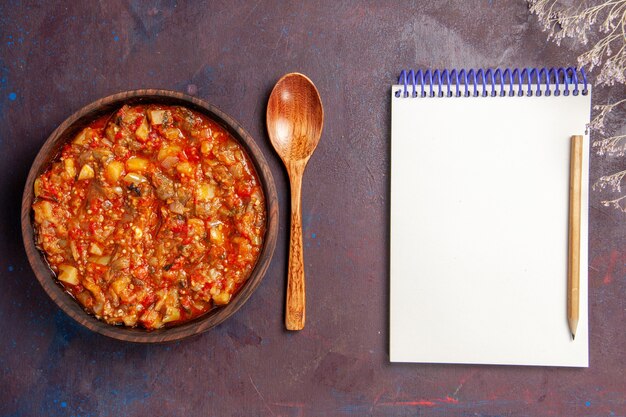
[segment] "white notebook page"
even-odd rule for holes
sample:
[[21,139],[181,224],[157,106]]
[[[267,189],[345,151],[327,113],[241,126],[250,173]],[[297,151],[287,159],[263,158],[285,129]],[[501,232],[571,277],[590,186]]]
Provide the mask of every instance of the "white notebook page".
[[[523,97],[398,98],[393,94],[403,86],[392,86],[392,107],[390,289],[390,359],[394,362],[588,366],[588,324],[587,317],[589,138],[585,131],[590,115],[590,95]],[[570,136],[584,135],[580,278],[580,317],[575,340],[571,339],[567,319],[567,285]]]

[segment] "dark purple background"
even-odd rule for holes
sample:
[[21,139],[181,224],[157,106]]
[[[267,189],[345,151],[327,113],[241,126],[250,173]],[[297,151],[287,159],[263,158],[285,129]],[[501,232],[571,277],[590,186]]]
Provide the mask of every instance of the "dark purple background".
[[[0,185],[0,416],[367,416],[524,416],[593,416],[626,415],[625,347],[626,285],[626,214],[600,206],[611,193],[592,193],[590,215],[590,368],[574,369],[404,364],[388,363],[388,228],[390,85],[403,67],[573,66],[582,49],[566,41],[560,48],[549,42],[523,1],[473,1],[461,2],[302,2],[146,2],[136,1],[0,2]],[[87,331],[71,320],[48,299],[29,268],[20,238],[19,209],[24,177],[39,147],[56,126],[80,107],[111,93],[144,87],[171,89],[194,94],[213,103],[239,120],[258,142],[272,167],[281,200],[281,231],[273,262],[258,291],[234,317],[210,332],[189,340],[160,347],[121,343]],[[266,136],[264,118],[268,93],[281,74],[302,71],[314,80],[325,103],[326,123],[321,142],[308,167],[302,192],[308,300],[308,322],[304,331],[290,334],[283,330],[288,205],[286,175]],[[624,168],[623,159],[593,156],[591,179]],[[623,86],[595,90],[595,104],[625,96]],[[624,127],[624,112],[615,114],[610,124],[612,132]]]

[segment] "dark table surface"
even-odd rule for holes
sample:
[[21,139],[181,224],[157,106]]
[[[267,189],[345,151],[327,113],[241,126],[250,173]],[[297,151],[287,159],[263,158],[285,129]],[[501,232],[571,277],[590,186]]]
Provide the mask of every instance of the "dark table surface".
[[[574,64],[583,48],[566,41],[560,48],[549,42],[523,1],[411,2],[246,2],[96,1],[92,2],[0,2],[0,155],[0,415],[5,416],[367,416],[519,416],[626,416],[626,301],[626,214],[600,205],[612,193],[591,193],[589,246],[590,364],[589,369],[401,364],[388,362],[388,219],[390,116],[389,88],[401,68],[564,66]],[[58,124],[85,104],[118,91],[145,87],[169,89],[190,93],[213,103],[240,121],[258,142],[272,168],[280,196],[281,218],[279,241],[268,274],[253,297],[233,318],[202,336],[167,345],[139,345],[115,341],[86,330],[65,315],[46,295],[31,272],[20,239],[19,206],[26,173],[41,144]],[[300,333],[286,333],[283,325],[288,223],[288,186],[284,169],[270,147],[264,124],[266,101],[273,85],[282,74],[294,71],[307,73],[317,85],[325,105],[326,123],[321,142],[306,172],[303,193],[305,264],[308,281],[308,322]],[[623,169],[624,159],[592,156],[591,179]],[[625,95],[623,87],[596,89],[593,100],[596,104]],[[608,126],[613,132],[624,128],[624,113],[616,113]]]

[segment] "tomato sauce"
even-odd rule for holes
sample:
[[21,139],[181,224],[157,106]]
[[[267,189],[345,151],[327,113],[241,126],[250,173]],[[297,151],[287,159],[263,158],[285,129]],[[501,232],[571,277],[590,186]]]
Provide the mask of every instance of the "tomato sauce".
[[188,321],[217,306],[227,304],[248,278],[255,265],[262,246],[266,222],[266,209],[261,185],[251,162],[241,145],[221,126],[203,115],[183,107],[154,105],[123,106],[111,116],[95,120],[62,149],[56,160],[35,180],[34,223],[37,243],[61,284],[88,312],[111,324],[155,329]]

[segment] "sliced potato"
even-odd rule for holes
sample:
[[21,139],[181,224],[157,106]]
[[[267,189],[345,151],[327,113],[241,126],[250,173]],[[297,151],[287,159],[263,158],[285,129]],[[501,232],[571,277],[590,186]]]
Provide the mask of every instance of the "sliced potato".
[[151,124],[154,125],[159,125],[163,123],[164,116],[165,112],[164,110],[152,110],[148,112]]
[[83,129],[76,137],[73,142],[74,144],[81,145],[86,145],[91,139],[93,135],[93,133],[92,129],[88,127],[88,128]]
[[200,152],[205,155],[210,153],[213,147],[212,143],[211,143],[208,141],[203,141],[201,144],[200,148]]
[[163,324],[161,320],[161,314],[154,310],[146,310],[139,320],[147,327],[150,328],[154,328],[154,329],[162,327]]
[[78,285],[79,283],[78,274],[78,270],[74,266],[66,264],[61,264],[63,265],[59,265],[59,270],[58,279],[63,282],[67,283],[71,285]]
[[80,257],[80,253],[78,249],[78,246],[75,240],[70,240],[70,249],[74,260],[78,262],[81,256]]
[[74,178],[76,175],[76,171],[74,159],[70,158],[68,158],[63,160],[64,165],[64,169],[67,174],[70,178]]
[[200,219],[196,218],[192,218],[187,221],[187,222],[189,229],[192,233],[193,234],[199,236],[204,236],[205,234],[205,229],[204,222]]
[[102,249],[97,243],[93,242],[90,244],[89,251],[91,254],[99,256],[103,254],[103,250]]
[[196,188],[196,199],[203,202],[210,201],[215,195],[215,189],[216,189],[215,185],[207,183],[200,183]]
[[92,256],[88,258],[89,261],[100,265],[104,265],[105,266],[109,264],[111,260],[111,256]]
[[149,126],[147,121],[144,117],[140,125],[135,132],[135,136],[141,141],[143,142],[147,140],[149,133]]
[[173,201],[168,207],[173,213],[182,214],[184,214],[185,207],[180,201],[176,200],[177,201]]
[[168,157],[175,157],[181,152],[181,148],[179,146],[175,145],[170,145],[172,146],[164,146],[160,149],[158,153],[157,158],[159,161],[162,161]]
[[224,242],[224,238],[223,234],[221,230],[221,225],[217,225],[219,226],[212,227],[210,230],[210,237],[211,243],[218,245],[220,245]]
[[142,175],[136,173],[130,172],[132,173],[129,173],[123,178],[124,182],[128,183],[129,184],[138,184],[149,181],[147,179],[147,178]]
[[106,179],[111,183],[115,183],[118,181],[124,170],[124,164],[119,161],[112,161],[106,166],[104,174]]
[[127,171],[136,172],[144,172],[148,169],[149,165],[149,161],[147,159],[139,157],[132,157],[127,160],[125,165]]
[[43,191],[43,186],[42,181],[40,177],[38,177],[34,182],[34,191],[35,197],[38,197],[42,195],[44,190]]
[[172,140],[174,140],[182,136],[181,131],[177,128],[166,128],[164,132],[167,139]]
[[82,180],[93,179],[95,175],[94,169],[88,164],[84,164],[79,173],[78,180]]
[[229,303],[231,296],[229,293],[225,292],[221,292],[212,297],[215,304],[218,305],[224,305]]
[[33,204],[34,215],[36,223],[41,223],[46,220],[50,221],[54,219],[53,210],[53,204],[49,201],[45,200],[41,200]]
[[193,169],[192,165],[187,162],[182,162],[176,165],[176,169],[180,174],[185,175],[189,175],[189,176],[193,174]]
[[130,327],[135,326],[138,320],[138,317],[136,313],[132,313],[134,314],[128,314],[124,315],[122,319],[125,325]]
[[122,277],[116,280],[112,283],[111,282],[111,287],[117,294],[121,296],[123,292],[127,290],[128,286],[130,283],[130,277],[126,276],[122,276]]

